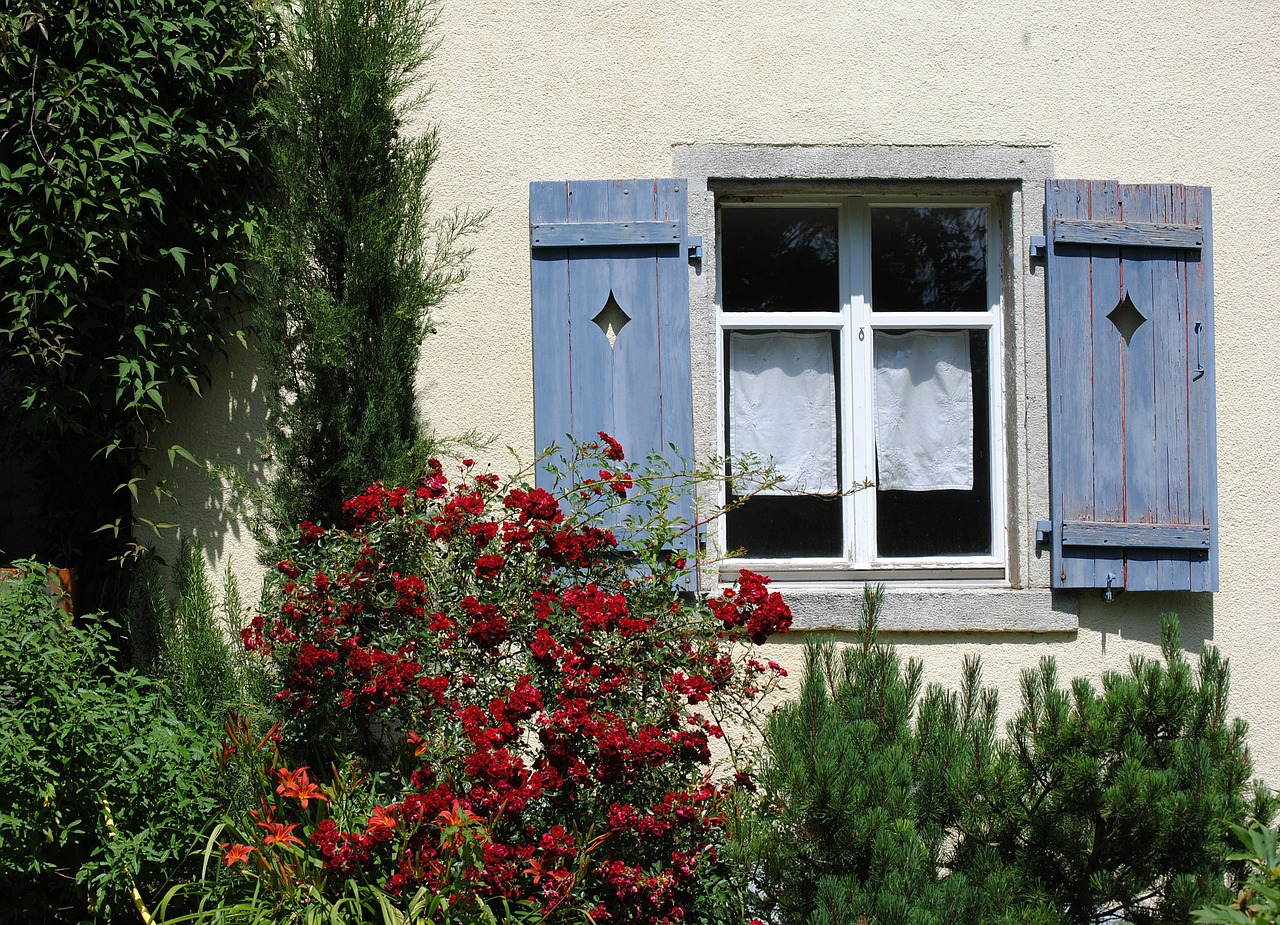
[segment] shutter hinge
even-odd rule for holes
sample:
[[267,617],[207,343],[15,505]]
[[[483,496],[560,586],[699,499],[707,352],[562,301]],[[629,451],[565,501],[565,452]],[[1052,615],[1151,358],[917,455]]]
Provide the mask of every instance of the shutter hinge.
[[1044,260],[1047,256],[1047,248],[1046,237],[1043,235],[1034,235],[1030,237],[1029,252],[1029,260]]
[[703,246],[703,237],[694,235],[687,238],[687,242],[688,259],[691,261],[701,261],[703,256],[702,250]]
[[1039,546],[1046,546],[1051,542],[1052,534],[1052,521],[1045,519],[1036,520],[1036,544]]

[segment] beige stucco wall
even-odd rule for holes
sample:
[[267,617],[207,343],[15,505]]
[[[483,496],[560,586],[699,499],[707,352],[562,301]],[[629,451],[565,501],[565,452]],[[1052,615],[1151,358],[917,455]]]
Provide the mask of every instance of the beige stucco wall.
[[[497,438],[489,460],[506,467],[508,445],[527,459],[533,452],[527,209],[529,180],[672,176],[677,147],[692,145],[883,145],[1048,146],[1057,176],[1204,184],[1214,188],[1215,317],[1217,329],[1221,592],[1213,596],[1128,594],[1107,605],[1093,592],[1056,604],[1079,628],[1047,633],[911,632],[888,637],[925,662],[931,679],[953,684],[964,652],[983,655],[986,680],[1003,688],[1006,711],[1014,702],[1019,670],[1052,653],[1067,676],[1124,668],[1131,653],[1155,653],[1160,611],[1178,611],[1189,649],[1212,640],[1233,659],[1233,708],[1250,721],[1258,771],[1280,784],[1280,720],[1274,710],[1280,672],[1280,573],[1271,554],[1273,525],[1280,523],[1280,455],[1274,435],[1280,394],[1273,317],[1280,300],[1280,76],[1280,7],[1270,0],[1137,0],[1128,4],[935,1],[859,4],[782,0],[684,3],[673,0],[524,0],[446,0],[434,70],[433,116],[440,124],[444,147],[432,180],[437,207],[491,208],[492,214],[477,240],[469,285],[436,313],[440,331],[426,343],[416,387],[426,418],[444,436],[476,428]],[[172,436],[206,456],[261,469],[256,446],[262,401],[248,353],[233,353],[206,401],[180,408]],[[199,475],[176,473],[185,506],[174,518],[207,540],[212,564],[253,575],[252,543],[221,511],[216,487]],[[992,606],[980,598],[919,595],[899,610],[899,625],[919,626],[929,615]],[[994,605],[1047,613],[1047,594],[1003,599]],[[794,640],[777,647],[787,661],[800,651]]]

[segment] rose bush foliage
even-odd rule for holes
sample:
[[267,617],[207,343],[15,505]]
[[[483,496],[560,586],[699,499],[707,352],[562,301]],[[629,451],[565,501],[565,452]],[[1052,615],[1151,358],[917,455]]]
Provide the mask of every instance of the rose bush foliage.
[[734,585],[707,599],[679,591],[689,565],[670,551],[673,533],[689,528],[662,515],[672,479],[659,470],[627,472],[621,446],[603,433],[599,442],[576,448],[595,475],[560,498],[517,481],[508,485],[464,460],[452,477],[433,459],[414,486],[374,485],[345,504],[346,530],[302,523],[290,554],[275,566],[275,607],[244,630],[245,645],[275,665],[284,723],[262,742],[243,731],[229,737],[226,755],[265,756],[262,806],[222,850],[226,873],[309,881],[319,892],[354,878],[406,899],[421,890],[450,899],[445,908],[519,908],[532,916],[651,923],[718,920],[736,915],[725,852],[727,795],[750,776],[738,766],[716,773],[712,753],[734,756],[726,733],[752,723],[760,697],[783,671],[752,656],[751,645],[790,627],[790,610],[763,577],[744,571]]

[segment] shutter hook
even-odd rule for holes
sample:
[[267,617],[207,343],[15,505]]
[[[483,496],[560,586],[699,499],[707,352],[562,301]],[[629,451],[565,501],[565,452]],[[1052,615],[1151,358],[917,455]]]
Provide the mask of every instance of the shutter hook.
[[1196,372],[1202,375],[1205,371],[1205,367],[1203,366],[1201,353],[1202,333],[1203,323],[1198,321],[1194,325],[1194,329],[1197,341],[1197,361]]
[[1110,603],[1113,599],[1113,591],[1112,586],[1117,577],[1114,573],[1108,571],[1107,578],[1107,583],[1104,595],[1104,601]]

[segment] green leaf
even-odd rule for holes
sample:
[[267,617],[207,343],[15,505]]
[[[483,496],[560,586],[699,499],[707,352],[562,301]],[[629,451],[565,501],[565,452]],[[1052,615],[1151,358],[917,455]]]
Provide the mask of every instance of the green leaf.
[[174,444],[169,448],[168,453],[169,462],[171,467],[174,465],[176,457],[180,456],[196,466],[200,465],[194,456],[186,449],[180,445]]
[[180,247],[169,248],[167,252],[172,257],[178,265],[180,270],[185,274],[186,260],[186,256],[192,254],[190,250]]
[[131,495],[135,504],[138,500],[138,493],[137,484],[143,480],[141,477],[133,477],[128,482],[117,485],[115,491],[118,492],[122,489],[127,489]]

